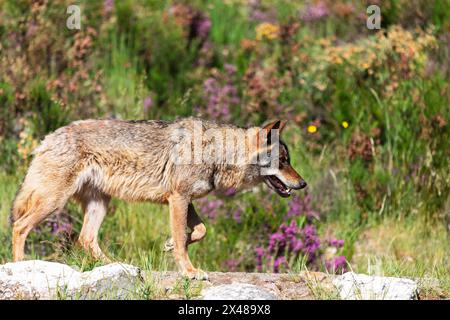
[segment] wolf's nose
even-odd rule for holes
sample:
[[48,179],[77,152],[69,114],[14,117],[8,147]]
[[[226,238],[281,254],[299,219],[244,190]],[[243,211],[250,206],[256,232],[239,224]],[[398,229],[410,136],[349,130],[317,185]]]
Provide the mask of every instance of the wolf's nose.
[[302,189],[306,187],[307,185],[307,183],[303,180],[300,181],[299,189]]

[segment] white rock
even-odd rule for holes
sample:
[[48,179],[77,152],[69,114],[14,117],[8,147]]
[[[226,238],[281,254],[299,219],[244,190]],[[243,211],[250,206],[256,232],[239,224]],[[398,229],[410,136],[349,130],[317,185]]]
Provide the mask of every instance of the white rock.
[[128,297],[133,293],[137,283],[140,278],[140,272],[138,268],[124,264],[115,263],[95,268],[89,272],[79,272],[64,264],[37,260],[25,261],[0,265],[0,300],[19,299],[93,299],[97,298],[112,299],[122,299]]
[[349,272],[334,278],[333,283],[337,288],[342,299],[353,300],[357,299],[364,300],[370,300],[374,299],[379,300],[412,300],[417,298],[417,293],[418,287],[416,282],[410,279],[389,277],[374,276],[370,276],[362,274],[358,274],[351,272]]
[[268,291],[257,286],[245,283],[239,283],[235,282],[235,283],[216,286],[205,289],[202,292],[202,296],[203,300],[278,300],[277,296]]

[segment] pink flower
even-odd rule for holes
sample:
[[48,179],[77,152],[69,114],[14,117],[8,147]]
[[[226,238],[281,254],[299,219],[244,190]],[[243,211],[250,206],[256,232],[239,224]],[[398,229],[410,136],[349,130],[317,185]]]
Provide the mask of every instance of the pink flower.
[[151,97],[147,97],[144,99],[143,106],[145,115],[146,114],[147,114],[151,107],[152,107],[153,103],[153,101]]

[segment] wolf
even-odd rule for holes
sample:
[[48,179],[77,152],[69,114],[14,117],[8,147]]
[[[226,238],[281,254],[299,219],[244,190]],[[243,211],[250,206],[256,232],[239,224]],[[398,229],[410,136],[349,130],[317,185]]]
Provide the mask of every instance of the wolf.
[[[242,127],[194,118],[185,118],[173,121],[149,120],[132,121],[128,120],[79,120],[58,129],[47,136],[33,152],[33,158],[13,203],[11,218],[13,226],[12,244],[14,261],[23,260],[25,243],[28,233],[39,223],[51,214],[61,211],[70,198],[81,204],[84,215],[82,228],[77,242],[95,258],[110,261],[98,245],[98,231],[107,212],[108,203],[113,196],[126,201],[147,201],[169,205],[171,237],[166,244],[166,249],[171,250],[182,274],[191,278],[207,279],[207,273],[194,267],[189,258],[187,250],[188,245],[199,241],[206,236],[206,227],[193,206],[193,200],[202,197],[215,190],[243,189],[252,187],[263,182],[282,197],[288,197],[292,190],[306,188],[306,181],[291,167],[288,147],[278,138],[285,126],[287,121],[276,120],[260,127]],[[240,142],[249,160],[237,162],[226,161],[231,158],[236,159],[236,151],[230,150],[230,146],[219,145],[217,136],[225,132],[232,134],[234,142]],[[202,132],[214,131],[215,137],[205,135],[197,139],[196,127]],[[194,160],[197,150],[207,150],[206,155]],[[192,143],[192,137],[200,142],[197,146]],[[269,166],[273,159],[276,165]]]

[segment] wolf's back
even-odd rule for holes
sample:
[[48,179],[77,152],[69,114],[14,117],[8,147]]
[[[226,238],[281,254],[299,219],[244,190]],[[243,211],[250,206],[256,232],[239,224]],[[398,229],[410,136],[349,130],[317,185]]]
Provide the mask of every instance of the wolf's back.
[[[113,176],[121,173],[123,169],[132,170],[135,165],[129,165],[138,160],[143,163],[142,167],[152,167],[154,171],[158,171],[168,157],[168,151],[170,147],[170,136],[167,132],[169,123],[161,121],[133,121],[111,120],[83,120],[74,122],[46,136],[33,153],[33,158],[26,175],[13,203],[10,222],[16,221],[42,202],[56,190],[67,191],[71,188],[76,188],[77,178],[86,167],[94,165],[103,168]],[[125,172],[124,174],[131,177],[139,175],[139,172]],[[140,173],[145,176],[145,172]]]

